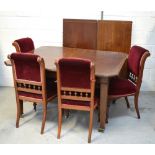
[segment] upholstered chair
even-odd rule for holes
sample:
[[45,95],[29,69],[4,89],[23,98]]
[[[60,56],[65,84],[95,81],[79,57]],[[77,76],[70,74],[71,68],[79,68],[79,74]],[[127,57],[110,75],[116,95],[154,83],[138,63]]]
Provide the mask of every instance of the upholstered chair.
[[11,60],[12,66],[14,83],[15,91],[16,96],[17,110],[16,127],[18,128],[19,126],[19,120],[23,113],[23,101],[35,102],[36,104],[41,103],[43,108],[43,116],[42,121],[41,134],[43,134],[45,125],[47,109],[47,102],[55,98],[57,94],[56,89],[56,85],[55,83],[51,83],[51,81],[46,81],[45,68],[44,60],[40,56],[33,54],[18,53],[14,53],[7,57]]
[[149,51],[139,46],[133,46],[130,50],[127,62],[127,77],[126,79],[118,78],[120,77],[113,78],[110,80],[109,89],[109,101],[110,99],[114,100],[123,97],[125,98],[127,105],[128,108],[130,108],[129,102],[127,97],[130,96],[134,96],[134,103],[138,119],[140,119],[140,115],[138,105],[138,99],[140,91],[142,81],[144,66],[146,60],[150,55]]
[[33,52],[35,48],[34,43],[32,39],[27,37],[28,38],[23,38],[15,40],[12,44],[14,46],[16,50],[16,52],[27,53],[33,53]]
[[[34,44],[33,40],[31,38],[27,37],[28,38],[23,38],[17,39],[11,44],[14,46],[16,50],[16,52],[23,53],[30,53],[34,54],[35,45]],[[55,75],[54,73],[54,78],[52,74],[52,78],[51,76],[51,72],[47,70],[46,71],[46,77],[48,81],[56,81]],[[36,105],[37,105],[34,101],[33,105],[35,112],[36,110]]]
[[88,111],[90,113],[89,126],[88,142],[90,143],[91,141],[91,137],[93,121],[93,114],[94,110],[97,106],[97,98],[96,100],[94,96],[95,86],[95,70],[94,65],[91,61],[83,59],[67,58],[63,58],[56,61],[57,73],[57,79],[58,99],[58,140],[60,137],[61,132],[62,116],[62,110],[65,109]]

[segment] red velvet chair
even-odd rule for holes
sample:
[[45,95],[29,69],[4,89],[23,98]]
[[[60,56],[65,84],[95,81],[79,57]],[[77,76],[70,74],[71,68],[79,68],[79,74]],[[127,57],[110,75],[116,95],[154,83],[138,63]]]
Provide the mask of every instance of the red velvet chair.
[[9,56],[10,61],[11,60],[13,72],[14,84],[16,94],[17,112],[16,125],[17,129],[19,127],[19,123],[20,117],[23,113],[23,101],[26,101],[38,103],[42,103],[43,109],[43,117],[42,121],[41,134],[43,134],[46,119],[47,107],[47,102],[55,98],[57,94],[56,91],[56,84],[54,83],[51,84],[51,81],[46,81],[45,68],[44,60],[40,57],[38,55],[21,53],[14,53]]
[[58,99],[58,139],[60,138],[62,119],[62,109],[68,109],[77,110],[88,111],[90,112],[89,129],[88,141],[90,144],[91,140],[91,137],[93,121],[93,114],[94,110],[97,106],[97,101],[94,96],[95,86],[95,69],[93,64],[88,60],[71,58],[64,58],[57,61],[56,60],[57,74],[57,79]]
[[142,81],[144,65],[147,57],[151,55],[150,54],[149,51],[139,46],[133,46],[130,50],[130,51],[128,59],[128,70],[127,75],[128,75],[126,79],[118,78],[120,77],[113,78],[110,80],[109,89],[109,99],[110,99],[114,100],[124,96],[127,104],[127,107],[130,108],[129,102],[127,96],[134,96],[134,102],[137,115],[138,118],[140,118],[140,115],[138,107],[138,98]]
[[[25,53],[34,53],[34,50],[35,48],[33,40],[31,38],[27,37],[28,38],[23,38],[15,40],[12,44],[15,48],[16,50],[16,52]],[[36,112],[36,103],[33,103],[34,109]]]
[[15,40],[12,44],[14,46],[16,50],[16,52],[27,53],[33,53],[33,52],[35,48],[34,43],[32,39],[27,37],[28,38],[23,38]]
[[[31,38],[27,37],[28,38],[23,38],[15,40],[12,44],[15,48],[16,50],[16,52],[25,53],[34,53],[34,50],[35,48],[33,40]],[[56,79],[55,74],[51,74],[51,72],[47,70],[46,71],[46,77],[48,81],[56,81]],[[36,112],[36,103],[33,103],[34,109]]]

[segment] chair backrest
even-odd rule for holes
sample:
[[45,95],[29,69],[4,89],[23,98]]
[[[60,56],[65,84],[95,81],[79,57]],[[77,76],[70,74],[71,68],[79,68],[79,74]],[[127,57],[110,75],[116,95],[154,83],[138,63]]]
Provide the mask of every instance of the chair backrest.
[[90,101],[91,103],[94,101],[94,97],[95,79],[95,71],[94,66],[92,62],[88,60],[71,58],[63,58],[56,61],[57,71],[58,90],[58,98],[59,99],[60,103],[62,99],[72,100],[83,101]]
[[139,46],[133,46],[130,50],[129,56],[128,59],[128,77],[132,82],[136,84],[139,89],[140,89],[141,84],[143,75],[144,65],[147,57],[151,55],[150,54],[148,50],[143,48]]
[[26,92],[36,94],[44,94],[46,93],[45,91],[44,93],[46,84],[45,79],[45,67],[44,60],[40,57],[38,55],[21,53],[13,53],[8,57],[11,61],[13,70],[14,84],[17,93],[19,91]]
[[32,39],[27,37],[28,38],[23,38],[15,40],[12,44],[15,48],[16,50],[16,52],[26,53],[29,52],[33,53],[34,48],[35,49],[33,40]]

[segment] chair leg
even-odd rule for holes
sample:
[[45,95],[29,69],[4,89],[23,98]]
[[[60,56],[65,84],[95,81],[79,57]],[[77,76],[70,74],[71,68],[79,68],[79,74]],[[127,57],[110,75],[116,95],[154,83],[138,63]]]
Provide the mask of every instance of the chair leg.
[[61,130],[62,122],[62,111],[63,111],[60,107],[58,110],[58,131],[57,138],[60,139]]
[[139,94],[135,94],[134,98],[134,102],[137,115],[138,119],[140,119],[140,115],[138,105],[138,100]]
[[100,122],[100,106],[98,104],[98,122]]
[[69,118],[70,112],[69,110],[64,110],[64,114],[66,119]]
[[21,107],[19,99],[17,99],[16,103],[17,101],[16,105],[17,103],[17,110],[16,123],[16,128],[19,128],[19,123],[21,112]]
[[47,103],[45,102],[43,102],[43,117],[42,121],[41,134],[45,133],[44,132],[44,129],[46,120],[47,110]]
[[126,102],[128,110],[130,107],[130,105],[127,97],[125,97]]
[[19,100],[20,106],[20,116],[21,118],[24,113],[23,110],[23,100]]
[[88,143],[91,143],[91,136],[92,132],[93,120],[93,114],[94,110],[91,110],[90,113],[89,128],[88,141]]
[[33,105],[35,113],[36,111],[36,105],[37,105],[34,101]]
[[112,102],[112,104],[116,104],[116,100],[115,98]]

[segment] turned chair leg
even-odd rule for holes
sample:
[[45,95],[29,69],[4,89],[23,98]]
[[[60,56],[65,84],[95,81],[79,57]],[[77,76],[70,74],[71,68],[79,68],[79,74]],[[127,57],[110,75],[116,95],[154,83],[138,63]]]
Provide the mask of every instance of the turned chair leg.
[[61,130],[62,122],[62,110],[63,109],[59,108],[58,113],[58,131],[57,138],[60,139]]
[[94,110],[91,110],[90,113],[89,128],[88,141],[88,143],[91,143],[91,136],[92,132],[93,120],[93,114]]
[[47,110],[47,103],[45,102],[43,102],[43,117],[42,121],[41,134],[45,133],[44,132],[44,129],[46,120]]
[[37,105],[34,101],[33,105],[35,113],[36,111],[36,107]]
[[125,97],[126,105],[127,103],[127,108],[130,108],[130,105],[127,97]]
[[134,102],[137,115],[138,119],[140,119],[140,115],[138,105],[138,98],[139,94],[135,94],[134,98]]
[[21,114],[21,105],[19,99],[17,99],[16,103],[17,101],[16,105],[17,103],[17,110],[16,123],[16,128],[19,128],[19,122]]

